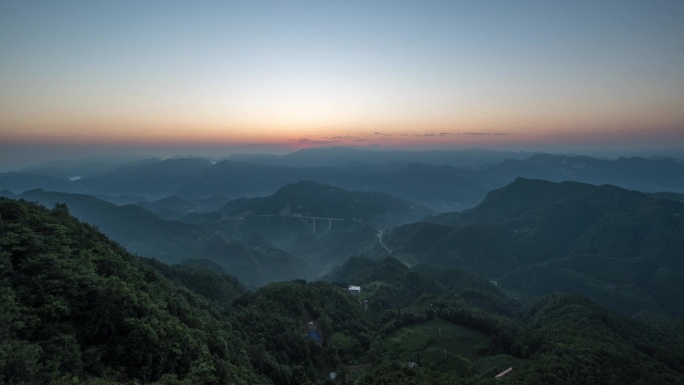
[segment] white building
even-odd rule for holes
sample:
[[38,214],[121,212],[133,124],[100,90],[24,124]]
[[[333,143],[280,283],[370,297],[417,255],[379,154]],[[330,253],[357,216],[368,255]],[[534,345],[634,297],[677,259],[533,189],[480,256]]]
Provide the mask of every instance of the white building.
[[350,285],[348,289],[349,292],[353,294],[360,294],[361,290],[361,287],[359,286],[354,286]]

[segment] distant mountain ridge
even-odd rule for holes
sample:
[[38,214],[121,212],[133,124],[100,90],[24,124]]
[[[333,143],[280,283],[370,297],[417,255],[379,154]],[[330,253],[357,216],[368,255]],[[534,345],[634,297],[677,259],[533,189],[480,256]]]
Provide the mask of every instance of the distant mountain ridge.
[[[271,197],[231,202],[238,205],[230,213],[210,212],[193,219],[172,220],[164,219],[141,207],[134,205],[117,205],[88,195],[30,190],[16,196],[6,193],[8,197],[38,202],[48,207],[64,202],[75,216],[99,228],[115,240],[139,255],[154,258],[167,263],[178,263],[192,259],[204,259],[217,263],[221,270],[236,276],[249,287],[259,287],[269,282],[298,278],[312,278],[353,254],[375,245],[377,229],[362,221],[375,221],[379,224],[399,220],[408,221],[423,217],[430,212],[411,203],[380,193],[352,192],[314,182],[302,182],[284,187]],[[332,216],[341,220],[329,225],[318,219],[319,232],[313,232],[313,220],[298,216]],[[279,218],[264,220],[257,216],[237,220],[233,217],[248,212],[274,212]],[[280,214],[287,207],[289,215],[280,218]],[[171,202],[186,202],[173,198]],[[334,231],[328,231],[331,225]]]
[[304,180],[310,180],[350,190],[374,191],[388,193],[440,212],[460,211],[477,205],[489,190],[503,186],[521,177],[559,181],[574,181],[595,184],[611,184],[625,188],[648,192],[666,191],[684,194],[684,163],[680,160],[653,158],[631,158],[605,159],[583,156],[475,151],[410,152],[404,151],[375,151],[356,149],[312,149],[282,156],[237,155],[215,162],[200,158],[174,158],[163,160],[150,159],[126,163],[55,163],[18,172],[0,174],[0,189],[7,189],[16,194],[31,189],[40,188],[44,190],[88,194],[118,203],[154,201],[173,196],[190,201],[199,201],[219,196],[231,199],[271,195],[284,185]]
[[422,218],[431,212],[415,204],[386,194],[374,192],[352,191],[311,181],[303,181],[286,185],[270,196],[259,198],[244,198],[229,202],[218,212],[190,214],[184,220],[201,225],[215,232],[246,240],[253,248],[274,247],[303,258],[318,273],[324,273],[350,256],[362,251],[373,255],[380,246],[377,240],[378,228],[409,222]]
[[166,263],[177,263],[192,259],[207,259],[219,264],[223,270],[239,278],[242,282],[251,287],[261,286],[269,282],[310,276],[313,274],[303,260],[282,251],[269,248],[256,250],[239,241],[218,235],[205,227],[175,220],[165,220],[139,206],[131,205],[120,206],[87,195],[50,192],[39,190],[30,190],[12,198],[36,202],[48,207],[53,207],[59,203],[66,204],[71,213],[83,221],[98,227],[110,237],[132,251],[142,256],[154,258]]
[[373,164],[386,163],[400,163],[404,164],[415,163],[434,165],[448,165],[465,168],[472,168],[487,164],[492,164],[508,159],[524,159],[536,153],[528,152],[503,151],[480,149],[441,150],[428,150],[424,151],[412,150],[371,149],[355,147],[328,147],[326,148],[313,148],[299,150],[289,154],[281,155],[267,155],[253,154],[231,155],[225,159],[270,165],[285,165],[293,167],[334,167],[357,163]]
[[488,172],[500,177],[507,178],[521,177],[554,181],[574,181],[595,184],[613,184],[624,188],[648,192],[670,191],[675,192],[684,192],[684,164],[671,159],[649,159],[638,157],[623,157],[613,160],[602,159],[585,156],[569,156],[545,154],[538,154],[523,160],[510,159],[488,168]]
[[608,306],[629,314],[643,310],[668,313],[679,316],[683,315],[684,278],[684,203],[641,192],[631,191],[608,185],[596,186],[574,182],[557,183],[519,178],[508,186],[492,191],[480,205],[460,213],[443,214],[429,219],[436,224],[411,224],[394,229],[385,242],[400,260],[412,260],[438,267],[460,269],[497,280],[503,288],[525,295],[538,295],[560,291],[568,291],[584,295]]
[[47,207],[53,207],[58,203],[65,203],[74,216],[99,228],[114,240],[120,243],[134,252],[144,256],[153,257],[166,262],[178,262],[188,258],[196,258],[195,252],[201,244],[210,238],[211,234],[201,227],[177,221],[164,220],[150,212],[140,207],[132,205],[119,206],[88,195],[51,192],[40,190],[30,190],[18,195],[17,198],[39,203]]
[[404,222],[410,222],[421,218],[430,213],[430,211],[412,202],[405,201],[384,193],[373,192],[351,191],[313,181],[301,181],[296,183],[286,185],[270,196],[261,198],[242,199],[235,202],[229,202],[222,211],[234,215],[251,212],[260,215],[305,216],[312,217],[325,217],[346,220],[360,220],[392,223],[404,216]]

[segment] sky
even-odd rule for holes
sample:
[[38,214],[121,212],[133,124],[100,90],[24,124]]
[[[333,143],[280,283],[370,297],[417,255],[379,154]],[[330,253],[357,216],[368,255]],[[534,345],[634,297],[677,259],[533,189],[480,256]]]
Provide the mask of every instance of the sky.
[[0,169],[55,158],[72,158],[107,153],[166,155],[221,155],[238,152],[288,152],[307,147],[346,146],[419,149],[478,148],[589,152],[684,152],[684,1],[615,1],[401,1],[330,1],[125,1],[69,0],[59,1],[3,0],[0,4]]

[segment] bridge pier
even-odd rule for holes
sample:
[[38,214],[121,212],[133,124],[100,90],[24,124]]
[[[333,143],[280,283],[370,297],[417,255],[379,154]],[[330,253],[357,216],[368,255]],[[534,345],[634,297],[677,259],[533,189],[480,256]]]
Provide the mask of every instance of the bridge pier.
[[327,230],[330,231],[332,227],[332,222],[335,221],[344,221],[344,219],[340,218],[333,218],[319,217],[301,216],[297,216],[305,223],[303,224],[308,225],[307,220],[311,220],[312,224],[312,228],[313,234],[316,234],[316,220],[326,220],[328,221],[328,225]]

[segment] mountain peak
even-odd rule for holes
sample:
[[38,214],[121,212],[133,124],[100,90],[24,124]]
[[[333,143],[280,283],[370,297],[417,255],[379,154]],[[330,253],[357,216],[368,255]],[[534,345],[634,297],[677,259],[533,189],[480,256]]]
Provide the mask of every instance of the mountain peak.
[[310,180],[304,180],[294,183],[285,185],[276,192],[268,197],[248,199],[230,202],[226,206],[232,214],[251,212],[261,215],[280,215],[284,213],[288,216],[322,217],[346,220],[376,220],[383,221],[387,220],[403,222],[410,220],[417,220],[427,215],[429,211],[414,203],[397,198],[388,194],[374,192],[352,191]]

